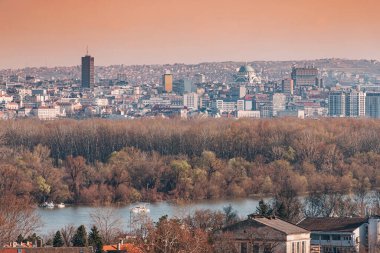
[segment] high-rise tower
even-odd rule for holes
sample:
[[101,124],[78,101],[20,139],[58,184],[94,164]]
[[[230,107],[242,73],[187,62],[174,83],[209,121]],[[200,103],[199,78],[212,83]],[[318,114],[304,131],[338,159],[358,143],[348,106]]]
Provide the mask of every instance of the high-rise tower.
[[93,87],[95,82],[94,77],[94,57],[92,57],[88,54],[88,50],[87,53],[83,58],[82,56],[82,78],[81,83],[82,88],[91,88]]
[[165,71],[167,72],[163,75],[162,82],[163,80],[163,86],[166,92],[168,93],[172,92],[173,88],[173,76],[169,71]]

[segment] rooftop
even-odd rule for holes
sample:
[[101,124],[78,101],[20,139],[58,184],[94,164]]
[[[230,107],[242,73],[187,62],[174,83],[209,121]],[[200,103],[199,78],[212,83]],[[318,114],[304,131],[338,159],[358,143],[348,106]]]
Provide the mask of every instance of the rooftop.
[[364,223],[365,223],[369,220],[366,218],[348,218],[323,217],[320,217],[316,218],[307,218],[301,221],[298,225],[299,226],[311,231],[320,231],[343,232],[352,232],[359,227]]
[[259,224],[267,226],[279,231],[288,235],[293,234],[309,233],[311,232],[301,227],[283,220],[277,217],[273,216],[267,216],[255,215],[253,214],[248,216],[248,219],[245,220],[231,225],[224,228],[224,230],[232,230],[241,226],[242,225],[250,225]]

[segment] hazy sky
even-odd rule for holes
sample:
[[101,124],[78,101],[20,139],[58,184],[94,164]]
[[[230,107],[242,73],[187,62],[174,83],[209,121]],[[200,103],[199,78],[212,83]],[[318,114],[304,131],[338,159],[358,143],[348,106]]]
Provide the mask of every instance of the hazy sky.
[[0,0],[0,68],[35,66],[66,66],[79,65],[81,56],[85,54],[87,44],[91,53],[95,58],[95,65],[170,63],[197,63],[207,61],[220,61],[235,60],[240,61],[263,60],[289,60],[340,57],[358,59],[380,59],[380,0],[374,0],[144,0]]

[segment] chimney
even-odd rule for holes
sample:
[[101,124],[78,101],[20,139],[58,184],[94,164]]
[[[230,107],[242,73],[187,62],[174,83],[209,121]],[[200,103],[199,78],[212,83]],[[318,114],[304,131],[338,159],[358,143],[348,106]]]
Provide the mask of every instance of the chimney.
[[121,249],[121,244],[119,242],[117,245],[117,250],[120,251]]

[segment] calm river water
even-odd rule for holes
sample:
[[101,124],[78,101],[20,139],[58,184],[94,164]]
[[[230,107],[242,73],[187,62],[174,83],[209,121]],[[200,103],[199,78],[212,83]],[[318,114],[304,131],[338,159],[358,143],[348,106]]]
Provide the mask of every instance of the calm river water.
[[[215,211],[223,211],[223,207],[227,206],[231,204],[235,211],[236,210],[239,217],[244,217],[249,214],[255,212],[259,200],[251,199],[236,199],[232,200],[209,201],[211,200],[181,204],[166,202],[160,202],[147,205],[150,210],[149,216],[153,221],[157,221],[161,216],[166,215],[170,217],[183,217],[193,213],[195,210],[208,209]],[[91,213],[95,212],[98,207],[78,206],[68,206],[59,210],[58,208],[52,209],[38,208],[36,212],[40,215],[43,225],[39,232],[42,234],[47,234],[58,230],[66,225],[71,224],[75,226],[83,225],[90,227],[92,222],[90,217]],[[123,230],[127,231],[130,217],[130,209],[139,204],[134,204],[121,207],[113,207],[117,216],[121,217],[122,221]],[[103,208],[110,208],[108,207],[100,207]]]

